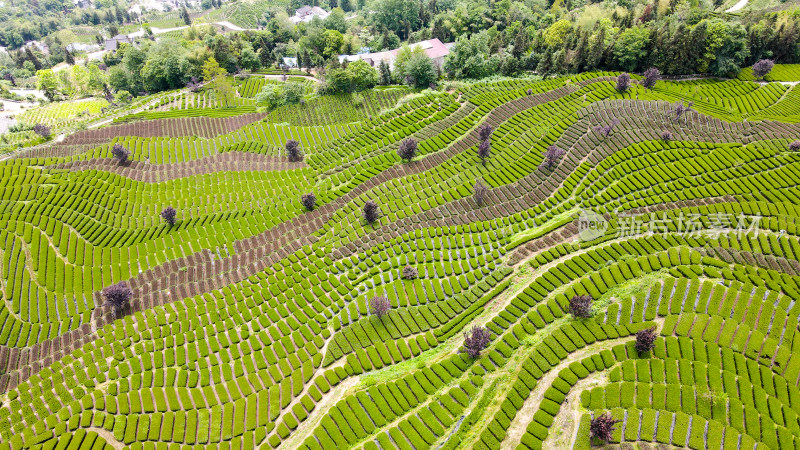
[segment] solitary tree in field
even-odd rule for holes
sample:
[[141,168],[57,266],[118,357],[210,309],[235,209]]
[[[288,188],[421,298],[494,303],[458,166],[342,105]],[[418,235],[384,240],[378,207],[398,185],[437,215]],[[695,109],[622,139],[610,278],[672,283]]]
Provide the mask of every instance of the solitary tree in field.
[[800,140],[796,140],[796,141],[791,142],[788,147],[790,151],[791,151],[795,152],[800,151]]
[[655,347],[655,343],[657,336],[655,326],[650,328],[641,330],[637,332],[636,337],[635,350],[640,354],[646,353],[650,351]]
[[615,427],[615,424],[622,421],[613,418],[610,413],[606,412],[599,415],[592,419],[590,425],[590,438],[596,438],[607,443],[611,441]]
[[377,204],[374,200],[368,200],[365,204],[362,210],[362,215],[365,221],[369,224],[373,224],[379,218],[380,214],[380,209]]
[[550,145],[546,150],[544,156],[544,160],[540,167],[547,169],[553,169],[557,165],[559,160],[566,154],[565,150],[561,149],[554,145]]
[[119,164],[126,164],[128,161],[130,156],[130,152],[124,147],[121,144],[117,143],[113,145],[111,152],[113,157],[117,160]]
[[128,305],[133,295],[133,291],[123,282],[121,282],[109,286],[103,289],[102,294],[105,299],[105,304],[112,307],[116,310],[122,309]]
[[411,161],[417,154],[418,148],[418,144],[416,140],[412,138],[402,140],[398,148],[397,153],[400,158],[406,161]]
[[591,308],[592,298],[590,295],[576,295],[571,298],[569,302],[569,308],[570,312],[574,317],[579,318],[587,318],[592,316],[592,312]]
[[482,206],[485,200],[488,193],[488,188],[485,184],[480,181],[482,180],[477,180],[474,189],[474,196],[475,202],[479,205],[477,206]]
[[491,145],[489,140],[485,140],[480,142],[478,146],[478,156],[481,160],[482,163],[485,167],[486,163],[486,160],[489,158],[491,150]]
[[675,115],[674,120],[675,122],[679,121],[682,116],[687,113],[693,111],[692,107],[693,105],[693,101],[689,101],[685,106],[682,101],[679,101],[674,104],[674,108],[668,112]]
[[657,81],[661,79],[661,74],[659,70],[655,67],[651,67],[644,72],[644,77],[641,82],[641,85],[647,89],[652,89],[656,85]]
[[418,278],[418,271],[415,267],[406,265],[408,266],[403,267],[401,275],[403,279],[410,280],[412,280]]
[[604,137],[608,137],[613,130],[615,126],[619,123],[619,120],[615,118],[609,123],[605,125],[598,125],[593,128],[593,131],[604,136]]
[[661,139],[664,141],[670,141],[673,139],[673,135],[671,131],[666,130],[661,133]]
[[171,206],[167,206],[161,213],[161,216],[168,225],[173,226],[176,222],[177,212],[175,208]]
[[306,193],[301,196],[301,203],[305,209],[309,211],[313,210],[316,204],[316,197],[314,193]]
[[490,139],[493,133],[494,129],[491,125],[487,124],[485,124],[479,128],[478,131],[480,141],[485,141]]
[[370,299],[370,308],[371,314],[375,315],[382,321],[383,317],[388,313],[391,308],[391,304],[387,298],[382,296],[378,296]]
[[616,84],[616,90],[621,93],[625,93],[629,89],[631,85],[631,80],[630,75],[626,73],[622,73],[617,77]]
[[297,162],[302,161],[303,157],[302,153],[299,146],[299,142],[295,140],[291,139],[286,142],[285,146],[285,150],[288,158],[290,162]]
[[752,70],[753,74],[756,79],[762,79],[771,72],[774,66],[774,61],[769,59],[763,59],[758,61],[752,66]]
[[46,139],[50,137],[51,135],[51,128],[44,124],[38,123],[33,127],[33,131],[40,136]]
[[482,327],[476,326],[471,329],[470,333],[464,332],[464,341],[463,348],[459,351],[466,353],[473,358],[479,358],[481,351],[487,347],[490,341],[490,336],[491,334],[489,330]]

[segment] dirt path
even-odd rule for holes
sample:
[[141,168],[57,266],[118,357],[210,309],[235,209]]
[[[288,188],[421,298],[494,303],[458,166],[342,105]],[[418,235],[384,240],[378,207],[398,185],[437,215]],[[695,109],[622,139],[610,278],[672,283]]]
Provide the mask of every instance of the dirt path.
[[89,427],[84,429],[87,431],[93,431],[106,440],[106,442],[114,448],[120,450],[126,446],[122,442],[118,441],[111,432],[102,428],[93,427]]
[[733,6],[725,11],[725,12],[729,13],[738,11],[745,7],[748,3],[748,0],[740,0]]
[[[508,450],[513,450],[519,445],[522,437],[525,433],[530,419],[537,410],[543,398],[545,392],[558,376],[559,372],[574,362],[602,350],[611,348],[616,345],[633,339],[633,337],[626,337],[598,342],[570,354],[556,366],[550,369],[538,382],[536,386],[524,403],[509,427],[505,438],[501,444],[501,449]],[[543,448],[567,448],[565,447],[555,447],[543,445]],[[558,435],[565,434],[563,429],[559,429]],[[550,430],[557,430],[555,423]],[[573,387],[570,393],[577,390]],[[576,401],[572,403],[580,403]]]
[[[290,78],[302,78],[316,83],[320,83],[320,80],[311,76],[305,75],[287,75],[287,81],[289,77]],[[283,75],[262,75],[265,79],[269,79],[281,81],[283,80]]]
[[[293,433],[276,448],[281,449],[292,449],[299,448],[304,441],[312,434],[319,424],[322,418],[326,416],[329,412],[331,407],[336,404],[339,400],[345,397],[351,389],[359,384],[360,377],[349,377],[325,394],[321,400],[317,402],[314,409],[305,421],[303,421]],[[288,408],[283,411],[289,411]]]

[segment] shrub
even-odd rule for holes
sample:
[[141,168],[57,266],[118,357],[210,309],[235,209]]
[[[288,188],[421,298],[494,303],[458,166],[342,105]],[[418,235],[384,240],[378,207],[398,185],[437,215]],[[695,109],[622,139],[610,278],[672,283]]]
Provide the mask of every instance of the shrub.
[[474,198],[476,203],[481,206],[484,202],[488,193],[488,187],[479,180],[477,180],[474,189]]
[[790,151],[797,152],[795,151],[800,151],[800,140],[796,140],[796,141],[791,142],[788,147]]
[[173,226],[176,222],[177,212],[173,206],[169,206],[162,210],[160,215],[165,221],[168,225]]
[[464,341],[463,348],[459,351],[466,353],[472,358],[476,358],[480,356],[480,352],[488,346],[490,338],[490,330],[475,325],[469,333],[464,333]]
[[286,142],[285,147],[286,153],[288,158],[290,162],[297,162],[302,161],[303,157],[302,153],[299,147],[299,142],[295,140],[291,139]]
[[103,289],[102,294],[105,299],[105,304],[110,306],[117,310],[121,309],[127,306],[133,295],[133,291],[124,282],[120,282],[109,286]]
[[480,141],[486,141],[490,139],[493,133],[494,129],[491,125],[487,124],[485,124],[479,128],[478,132]]
[[774,65],[774,61],[769,59],[763,59],[758,61],[752,66],[752,70],[753,74],[756,79],[763,79],[773,69]]
[[418,149],[418,144],[416,140],[412,138],[402,140],[398,148],[397,153],[400,158],[406,161],[410,161],[416,156]]
[[314,193],[310,193],[304,194],[301,197],[301,203],[305,209],[309,211],[313,210],[316,204],[316,197]]
[[362,210],[362,215],[364,219],[368,224],[372,224],[379,218],[380,214],[380,210],[377,204],[374,200],[368,200],[365,204]]
[[117,143],[113,145],[111,152],[113,158],[117,160],[119,164],[124,164],[128,162],[130,156],[130,152],[124,147],[121,144]]
[[387,298],[382,296],[378,296],[371,299],[369,303],[370,305],[370,313],[376,316],[382,321],[383,317],[388,313],[391,308],[391,304]]
[[661,139],[664,141],[670,141],[673,139],[673,135],[671,131],[666,130],[661,133]]
[[569,310],[572,315],[577,318],[587,318],[592,316],[591,306],[592,298],[590,295],[576,295],[571,298],[569,302]]
[[622,421],[613,418],[610,413],[606,412],[592,419],[590,425],[590,438],[596,438],[607,443],[611,440],[615,428],[615,424]]
[[483,140],[478,146],[478,156],[481,160],[482,164],[485,166],[487,158],[490,156],[491,146],[489,140]]
[[636,333],[636,339],[635,348],[638,354],[642,354],[651,351],[655,347],[655,343],[657,336],[655,326],[650,328],[641,330]]
[[641,85],[647,89],[652,89],[656,85],[657,81],[661,79],[661,74],[659,70],[655,67],[651,67],[644,72],[644,77],[641,82]]
[[557,164],[560,158],[564,156],[566,152],[559,148],[554,145],[550,145],[546,150],[544,156],[544,160],[540,167],[548,169],[554,168]]
[[415,267],[411,266],[405,266],[402,270],[401,276],[404,279],[410,280],[418,278],[418,271]]
[[51,135],[51,128],[44,124],[38,123],[33,127],[33,131],[37,134],[46,139],[48,139]]
[[625,92],[631,87],[631,82],[630,75],[626,73],[622,73],[617,77],[616,86],[616,90],[621,93]]

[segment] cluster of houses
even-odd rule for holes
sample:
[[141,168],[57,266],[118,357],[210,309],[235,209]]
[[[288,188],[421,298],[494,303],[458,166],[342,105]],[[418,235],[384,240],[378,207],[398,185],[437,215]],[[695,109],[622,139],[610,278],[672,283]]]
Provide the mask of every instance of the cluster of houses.
[[[117,50],[121,43],[133,44],[136,33],[128,35],[120,34],[104,40],[103,45],[74,43],[68,45],[67,50],[74,52],[87,52],[90,59],[101,59],[103,53]],[[340,63],[362,60],[376,68],[384,61],[392,70],[400,48],[395,49],[378,52],[367,52],[351,55],[339,55],[338,58]],[[442,68],[445,59],[454,43],[443,43],[438,39],[430,39],[411,44],[412,49],[421,48],[437,67]],[[326,18],[331,14],[319,6],[303,6],[295,11],[295,15],[289,18],[294,24],[311,22],[315,17],[322,19]],[[27,46],[34,46],[44,53],[49,53],[45,44],[37,41],[32,41],[25,44]],[[283,61],[285,67],[294,68],[298,66],[297,58],[285,57]],[[163,4],[178,0],[160,0]],[[158,2],[159,0],[149,0]]]

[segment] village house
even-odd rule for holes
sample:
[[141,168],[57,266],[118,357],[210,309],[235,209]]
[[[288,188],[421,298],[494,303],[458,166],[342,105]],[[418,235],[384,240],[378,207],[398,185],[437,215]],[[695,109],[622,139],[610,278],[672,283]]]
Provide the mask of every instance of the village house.
[[307,5],[296,10],[295,16],[290,17],[291,21],[296,24],[302,22],[311,22],[315,16],[321,18],[319,19],[324,19],[328,17],[330,13],[323,9],[317,6],[312,7]]
[[[350,55],[339,55],[338,59],[340,63],[346,61],[351,62],[359,60],[363,60],[372,66],[377,68],[381,61],[385,62],[389,65],[390,69],[394,69],[394,62],[401,48],[379,52]],[[408,45],[412,50],[418,47],[423,49],[425,53],[434,63],[439,68],[443,67],[445,57],[450,53],[448,44],[444,44],[438,38],[427,40]]]

